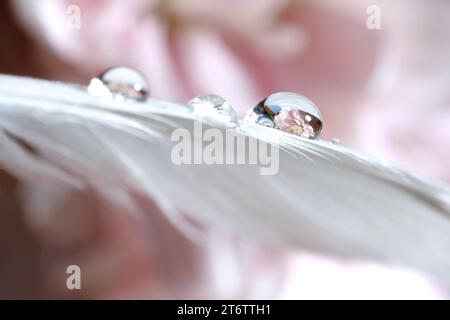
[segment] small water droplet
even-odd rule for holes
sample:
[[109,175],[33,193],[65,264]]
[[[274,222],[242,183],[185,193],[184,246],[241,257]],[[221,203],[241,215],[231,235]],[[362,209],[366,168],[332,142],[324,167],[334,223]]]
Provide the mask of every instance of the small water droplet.
[[312,101],[298,94],[287,92],[280,92],[272,95],[262,101],[248,113],[244,120],[251,122],[276,128],[283,131],[306,138],[313,139],[317,139],[322,129],[322,117],[319,110]]
[[126,67],[116,67],[107,70],[103,74],[96,78],[92,79],[88,89],[89,92],[94,95],[104,97],[113,97],[117,99],[132,99],[142,101],[146,100],[149,95],[149,87],[146,79],[141,73],[133,69]]
[[338,138],[333,138],[331,142],[332,144],[339,145],[341,144],[341,140]]
[[188,103],[193,109],[196,114],[201,117],[205,119],[210,119],[230,124],[234,126],[238,124],[237,116],[235,111],[231,105],[224,99],[222,97],[215,95],[209,94],[207,95],[201,95],[196,97],[188,102]]

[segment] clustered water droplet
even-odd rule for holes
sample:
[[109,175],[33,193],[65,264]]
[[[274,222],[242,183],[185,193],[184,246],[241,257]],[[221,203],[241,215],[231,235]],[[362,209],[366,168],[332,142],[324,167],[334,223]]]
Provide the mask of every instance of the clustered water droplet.
[[[319,110],[312,101],[298,94],[289,92],[280,92],[271,95],[262,101],[249,112],[243,120],[276,129],[308,139],[317,139],[320,135],[322,128],[322,117]],[[95,96],[110,97],[117,99],[131,99],[145,102],[149,95],[149,86],[144,76],[136,70],[126,67],[116,67],[107,70],[98,77],[92,79],[88,87],[88,91]],[[220,96],[208,94],[197,96],[188,103],[197,115],[203,118],[222,122],[232,126],[238,126],[238,121],[236,112],[228,102]],[[340,140],[335,138],[331,142],[335,144],[340,144]]]

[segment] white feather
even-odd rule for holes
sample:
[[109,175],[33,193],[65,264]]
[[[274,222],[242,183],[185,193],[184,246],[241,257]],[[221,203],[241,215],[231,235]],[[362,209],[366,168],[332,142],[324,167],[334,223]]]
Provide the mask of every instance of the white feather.
[[[131,102],[123,103],[92,97],[83,87],[38,80],[0,75],[0,165],[24,182],[35,183],[41,179],[53,180],[78,188],[85,186],[93,187],[109,201],[133,207],[129,186],[147,195],[156,202],[177,226],[195,236],[186,223],[181,223],[183,215],[217,228],[224,228],[259,237],[279,245],[305,248],[328,254],[358,259],[365,259],[417,268],[434,276],[450,288],[450,191],[446,186],[391,165],[387,162],[325,141],[306,140],[278,131],[242,122],[235,130],[240,134],[255,137],[280,146],[280,166],[278,174],[271,176],[261,176],[258,166],[214,165],[178,166],[173,164],[170,157],[174,143],[169,139],[174,128],[182,127],[192,131],[195,122],[202,121],[187,106],[151,99],[145,103]],[[19,138],[37,150],[36,154],[28,152],[17,142]],[[227,124],[204,123],[224,131]]]

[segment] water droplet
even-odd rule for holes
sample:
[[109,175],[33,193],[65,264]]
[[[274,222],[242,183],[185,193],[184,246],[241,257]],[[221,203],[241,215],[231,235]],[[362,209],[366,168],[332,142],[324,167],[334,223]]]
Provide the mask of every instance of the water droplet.
[[220,96],[208,94],[209,95],[201,95],[189,101],[188,103],[193,109],[196,114],[201,117],[205,119],[214,120],[227,123],[233,126],[237,126],[238,122],[236,113],[232,106],[224,99]]
[[298,94],[287,92],[282,92],[271,95],[262,101],[248,113],[244,120],[271,127],[309,139],[317,139],[322,129],[322,117],[319,110],[312,101]]
[[338,138],[333,138],[331,142],[332,144],[339,145],[341,144],[341,140]]
[[116,67],[107,70],[103,74],[96,78],[92,79],[88,89],[89,92],[94,95],[104,97],[113,97],[117,99],[132,99],[142,101],[146,100],[149,95],[149,87],[146,79],[141,73],[133,69],[126,67]]

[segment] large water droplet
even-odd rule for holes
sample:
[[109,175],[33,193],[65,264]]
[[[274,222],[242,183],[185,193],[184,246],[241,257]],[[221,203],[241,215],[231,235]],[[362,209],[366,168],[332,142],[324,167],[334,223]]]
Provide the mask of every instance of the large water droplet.
[[310,139],[314,139],[318,138],[322,129],[322,117],[318,109],[313,102],[303,96],[294,93],[286,92],[280,92],[272,95],[262,101],[246,115],[245,120],[255,123],[276,128],[280,130],[306,138]]

